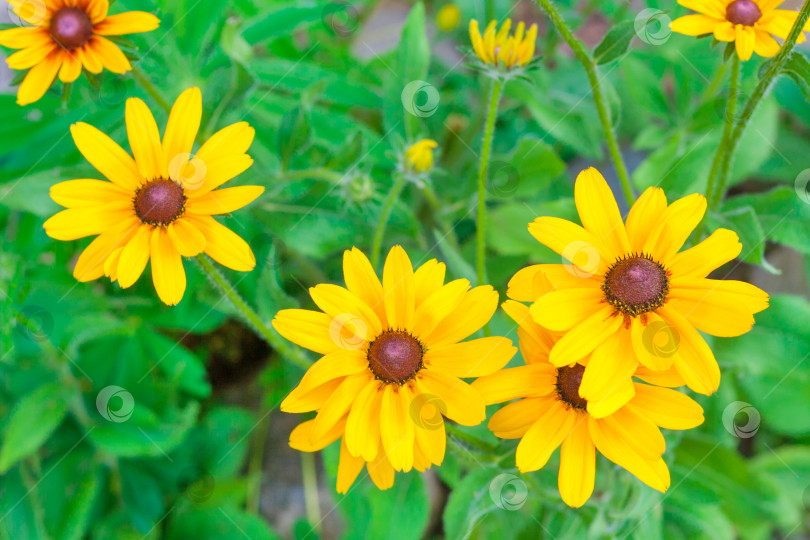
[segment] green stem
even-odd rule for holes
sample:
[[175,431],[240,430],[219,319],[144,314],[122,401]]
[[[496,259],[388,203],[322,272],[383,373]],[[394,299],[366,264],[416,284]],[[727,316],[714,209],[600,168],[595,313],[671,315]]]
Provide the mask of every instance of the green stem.
[[463,431],[451,422],[444,422],[446,432],[449,436],[454,437],[467,444],[490,456],[495,456],[495,448],[489,444]]
[[132,72],[134,77],[143,88],[157,104],[167,112],[171,112],[171,105],[167,102],[148,78],[143,73],[138,66],[132,66]]
[[373,239],[371,255],[371,263],[373,268],[377,268],[379,261],[382,242],[388,221],[394,204],[399,197],[404,187],[407,180],[406,176],[402,174],[397,179],[392,187],[390,192],[384,203],[375,231]]
[[708,211],[715,210],[723,198],[730,168],[735,153],[745,128],[749,122],[758,105],[767,93],[776,78],[781,72],[792,52],[805,24],[810,16],[810,0],[805,1],[792,28],[778,54],[769,62],[767,70],[760,80],[741,114],[737,120],[731,133],[721,166],[716,189],[712,193],[708,193]]
[[281,172],[282,180],[289,181],[304,179],[314,179],[321,180],[333,183],[340,183],[343,179],[343,175],[337,172],[324,168],[310,168],[312,169],[293,170]]
[[269,410],[263,408],[267,406],[266,395],[276,391],[266,384],[261,402],[263,409],[261,420],[254,434],[251,446],[251,453],[248,465],[248,476],[249,480],[247,500],[246,504],[247,509],[258,514],[260,511],[260,505],[263,470],[263,462],[266,444],[269,436],[271,415]]
[[480,160],[478,179],[477,224],[476,230],[477,240],[477,285],[486,284],[486,184],[495,123],[500,96],[503,83],[495,79],[491,91]]
[[225,295],[238,312],[254,331],[283,356],[287,358],[303,369],[307,369],[312,365],[297,349],[289,346],[284,340],[262,321],[259,315],[246,303],[235,289],[221,273],[202,253],[196,259],[203,271],[221,293]]
[[573,51],[576,57],[586,70],[597,110],[608,145],[609,152],[611,156],[627,202],[631,207],[635,200],[628,172],[619,148],[608,112],[607,104],[601,89],[596,69],[596,65],[582,42],[575,37],[559,13],[549,0],[536,0],[549,16],[553,24]]
[[[732,70],[731,74],[729,96],[724,118],[724,127],[721,141],[712,163],[708,179],[705,195],[710,204],[714,200],[716,187],[715,186],[718,174],[727,154],[729,141],[734,123],[734,116],[736,112],[736,108],[740,75],[740,61],[738,55],[734,54],[732,62]],[[705,218],[699,225],[694,236],[694,243],[701,241],[705,227]]]
[[304,488],[305,504],[308,520],[313,530],[320,535],[320,526],[321,518],[315,460],[315,454],[311,452],[301,452],[302,466],[302,473]]

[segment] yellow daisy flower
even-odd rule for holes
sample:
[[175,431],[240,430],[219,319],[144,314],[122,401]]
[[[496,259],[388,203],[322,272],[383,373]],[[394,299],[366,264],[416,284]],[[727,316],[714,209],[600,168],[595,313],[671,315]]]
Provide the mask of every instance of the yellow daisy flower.
[[108,136],[86,123],[71,125],[71,134],[79,150],[94,167],[109,180],[81,179],[62,182],[53,186],[50,193],[54,201],[67,208],[47,220],[44,227],[48,235],[59,240],[69,240],[98,235],[79,257],[73,272],[75,279],[85,282],[107,275],[125,289],[135,283],[150,259],[154,285],[161,301],[174,306],[182,299],[187,282],[181,256],[191,257],[204,252],[219,263],[235,270],[250,271],[255,265],[255,257],[245,241],[214,219],[213,215],[230,213],[250,203],[265,190],[258,185],[216,189],[250,167],[254,161],[246,153],[254,137],[254,130],[244,121],[218,131],[192,155],[192,148],[199,129],[202,112],[202,98],[199,88],[191,88],[182,93],[172,108],[162,142],[154,117],[142,100],[133,97],[126,102],[126,126],[134,159]]
[[19,70],[30,69],[19,88],[17,102],[21,105],[30,104],[40,99],[52,84],[57,74],[63,83],[71,83],[79,77],[83,68],[92,73],[101,73],[103,68],[121,74],[131,69],[130,63],[118,46],[105,37],[145,32],[157,29],[160,22],[153,14],[137,11],[108,16],[109,0],[7,0],[20,19],[34,26],[0,31],[0,45],[14,49],[23,49],[8,57],[7,62],[10,68]]
[[343,266],[346,288],[324,283],[309,290],[320,311],[293,309],[279,311],[272,325],[286,339],[324,356],[314,364],[280,406],[289,413],[319,412],[315,418],[299,425],[291,435],[290,446],[304,452],[318,451],[342,437],[337,491],[345,494],[365,464],[373,481],[381,490],[393,486],[395,471],[424,470],[443,461],[446,441],[443,416],[463,425],[477,425],[486,418],[483,397],[462,379],[490,374],[505,366],[517,351],[505,337],[488,337],[461,342],[487,324],[497,307],[498,295],[489,285],[471,288],[468,280],[460,279],[444,284],[445,265],[432,259],[414,271],[405,250],[396,245],[388,254],[381,283],[365,255],[355,248],[344,253]]
[[432,168],[434,161],[433,149],[437,148],[438,145],[436,141],[429,139],[422,139],[409,147],[406,151],[405,156],[407,168],[417,173],[427,172]]
[[[678,0],[679,4],[700,13],[680,17],[671,23],[671,29],[675,32],[691,36],[713,34],[717,40],[725,42],[735,42],[736,50],[740,59],[744,61],[749,60],[754,52],[763,57],[774,57],[780,49],[780,45],[772,36],[785,40],[796,20],[798,12],[788,10],[776,9],[784,0]],[[805,34],[800,34],[797,43],[805,41]],[[810,32],[810,21],[802,29]]]
[[[527,228],[534,237],[573,264],[539,264],[522,269],[510,280],[507,295],[514,300],[532,302],[531,313],[535,321],[553,331],[568,332],[552,348],[549,362],[558,367],[573,365],[593,353],[582,380],[581,394],[589,403],[589,412],[599,418],[615,411],[633,396],[631,377],[640,363],[673,384],[676,376],[693,390],[707,395],[717,390],[721,373],[711,350],[698,331],[721,337],[737,336],[749,331],[754,323],[753,314],[768,307],[768,294],[753,285],[739,281],[706,279],[709,273],[738,256],[742,247],[735,232],[721,228],[695,247],[679,252],[706,211],[706,199],[700,194],[689,195],[668,205],[662,188],[649,188],[636,200],[624,223],[610,189],[598,170],[591,168],[580,173],[575,184],[575,202],[583,226],[555,217],[539,217]],[[622,354],[609,354],[624,343],[627,347]]]
[[[590,497],[594,488],[596,450],[618,465],[626,469],[652,488],[664,492],[670,485],[669,470],[661,457],[665,450],[665,441],[659,428],[682,430],[698,426],[704,421],[702,408],[689,397],[675,390],[634,382],[634,395],[632,399],[607,417],[596,418],[588,413],[588,401],[582,397],[580,390],[586,368],[580,363],[559,367],[549,363],[549,354],[560,336],[533,322],[529,307],[514,301],[506,301],[502,307],[518,324],[519,343],[526,365],[507,369],[477,379],[472,385],[483,394],[487,404],[517,400],[503,407],[491,417],[488,426],[496,436],[506,439],[521,439],[516,451],[516,463],[521,472],[535,471],[543,467],[557,447],[561,446],[558,488],[564,502],[573,507],[581,507]],[[613,352],[620,356],[624,351],[617,349]]]
[[485,63],[495,66],[502,65],[507,68],[526,65],[532,60],[534,54],[537,34],[537,27],[534,23],[524,35],[525,27],[523,22],[519,23],[516,31],[513,35],[509,35],[511,20],[507,19],[496,33],[497,20],[491,21],[481,37],[477,20],[471,19],[469,27],[470,38],[475,52],[479,59]]

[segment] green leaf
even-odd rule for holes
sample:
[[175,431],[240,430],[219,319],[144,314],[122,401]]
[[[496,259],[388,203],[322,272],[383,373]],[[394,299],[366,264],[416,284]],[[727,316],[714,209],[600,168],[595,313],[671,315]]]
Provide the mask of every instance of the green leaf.
[[565,163],[550,145],[533,135],[521,137],[509,154],[493,155],[490,164],[487,190],[490,196],[496,198],[508,199],[516,197],[536,197],[537,193],[545,189],[565,171]]
[[155,332],[148,330],[143,330],[138,336],[143,342],[152,357],[161,359],[157,365],[158,369],[165,374],[171,383],[179,389],[184,390],[189,394],[199,398],[206,398],[210,396],[211,390],[204,365],[197,356],[188,351],[183,345]]
[[237,25],[228,20],[223,29],[221,39],[221,45],[223,50],[228,57],[247,68],[249,67],[254,57],[253,50],[251,46],[238,31]]
[[5,472],[17,461],[31,454],[41,446],[61,423],[67,411],[69,398],[63,385],[59,383],[51,383],[42,386],[35,391],[22,398],[12,410],[3,436],[2,447],[0,451],[0,472]]
[[791,53],[783,67],[783,72],[793,80],[801,91],[807,101],[810,102],[810,62],[804,54],[796,50]]
[[90,519],[97,500],[102,493],[101,486],[99,480],[99,474],[95,471],[91,471],[82,478],[77,490],[70,497],[62,522],[58,538],[65,540],[78,540],[83,539],[90,524]]
[[239,538],[249,538],[253,540],[280,540],[280,536],[275,533],[266,522],[256,515],[251,515],[232,505],[226,505],[213,509],[206,509],[200,510],[188,509],[178,511],[172,520],[166,536],[167,540],[184,540],[195,538],[210,540],[233,540]]
[[281,2],[268,9],[264,9],[254,18],[245,23],[242,34],[247,42],[252,45],[284,36],[290,36],[299,26],[310,25],[322,19],[324,12],[323,6],[316,3],[312,5],[303,5],[299,0],[294,1]]
[[417,80],[424,80],[427,76],[430,59],[430,46],[427,37],[425,21],[425,5],[420,1],[413,6],[403,28],[398,49],[398,60],[399,72],[404,83]]
[[601,65],[610,62],[619,58],[626,53],[635,34],[634,20],[624,21],[613,27],[606,35],[602,42],[595,48],[593,56],[596,64]]
[[277,133],[277,145],[278,151],[282,159],[283,167],[287,168],[293,155],[304,147],[309,140],[311,131],[309,113],[308,109],[302,105],[298,105],[283,116],[281,124]]

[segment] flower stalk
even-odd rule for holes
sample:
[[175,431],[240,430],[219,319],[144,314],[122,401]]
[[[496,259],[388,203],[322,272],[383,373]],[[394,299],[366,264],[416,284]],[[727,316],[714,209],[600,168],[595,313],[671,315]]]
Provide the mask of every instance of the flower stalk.
[[479,167],[477,195],[477,258],[477,285],[486,284],[486,184],[495,123],[503,83],[495,78],[491,91]]
[[391,212],[396,201],[399,197],[405,185],[407,178],[405,174],[399,174],[386,199],[381,210],[380,218],[375,229],[372,246],[371,259],[372,267],[376,269],[379,263],[380,253],[382,242]]

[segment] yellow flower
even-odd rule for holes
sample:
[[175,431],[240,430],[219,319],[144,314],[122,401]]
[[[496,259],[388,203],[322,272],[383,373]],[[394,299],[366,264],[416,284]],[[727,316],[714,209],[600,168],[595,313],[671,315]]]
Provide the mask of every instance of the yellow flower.
[[[488,426],[496,436],[506,439],[521,439],[516,451],[516,463],[521,472],[535,471],[543,467],[557,447],[561,446],[558,488],[564,502],[573,507],[580,507],[588,500],[594,488],[596,450],[618,465],[626,469],[652,488],[664,492],[670,485],[669,470],[661,457],[665,449],[665,441],[659,428],[682,430],[698,426],[704,421],[702,408],[690,398],[675,390],[633,382],[634,394],[631,400],[608,416],[596,418],[588,413],[589,402],[580,395],[584,368],[581,363],[557,367],[549,362],[549,352],[558,340],[558,334],[549,331],[534,322],[527,306],[508,300],[502,307],[518,324],[519,343],[526,365],[508,369],[477,379],[472,385],[484,395],[487,404],[516,400],[500,409],[491,417]],[[618,348],[611,353],[621,356],[625,351]],[[596,362],[596,352],[590,361]]]
[[103,68],[121,74],[131,69],[130,63],[118,46],[104,36],[114,36],[151,31],[159,27],[160,20],[152,14],[137,11],[108,16],[109,0],[7,0],[21,19],[34,26],[0,31],[0,45],[14,49],[23,49],[7,58],[7,62],[10,68],[19,70],[30,69],[19,89],[17,101],[20,105],[30,104],[40,99],[51,85],[57,75],[63,83],[71,83],[79,77],[83,68],[92,73],[101,73]]
[[[781,46],[772,36],[786,39],[798,15],[795,11],[776,9],[784,0],[678,0],[679,4],[700,13],[680,17],[671,23],[671,29],[675,32],[691,36],[711,34],[719,41],[728,42],[734,41],[739,58],[744,61],[749,60],[754,52],[763,57],[771,57],[777,54]],[[800,43],[806,40],[804,34],[800,34],[797,42]],[[810,21],[802,29],[810,32]]]
[[481,61],[496,66],[500,63],[508,69],[516,65],[523,66],[530,62],[534,54],[537,34],[537,27],[534,23],[524,36],[524,23],[520,22],[514,35],[509,35],[511,20],[507,19],[496,34],[496,20],[491,21],[487,27],[482,38],[480,33],[477,20],[471,19],[469,27],[470,38],[475,52]]
[[406,159],[406,167],[417,173],[427,172],[432,168],[434,160],[433,151],[438,145],[436,141],[429,139],[423,139],[411,145],[407,150],[405,155]]
[[344,253],[343,266],[346,288],[325,283],[310,289],[310,295],[322,312],[297,309],[281,310],[273,321],[274,328],[287,339],[324,356],[315,363],[281,405],[282,410],[290,413],[319,412],[315,418],[299,425],[291,434],[290,445],[300,451],[316,452],[342,437],[337,491],[345,494],[365,464],[373,481],[381,489],[392,487],[396,471],[424,470],[443,461],[446,442],[443,415],[462,425],[474,426],[486,419],[483,397],[462,379],[490,374],[505,366],[517,351],[505,337],[488,337],[462,342],[488,322],[497,308],[498,294],[489,286],[470,287],[468,280],[460,279],[444,284],[445,265],[432,259],[414,271],[405,250],[395,245],[386,259],[381,283],[365,255],[356,248]]
[[[583,226],[555,217],[540,217],[528,226],[530,234],[573,264],[539,264],[522,269],[510,280],[507,295],[514,300],[532,302],[531,313],[535,321],[552,331],[567,332],[551,349],[550,362],[557,367],[572,365],[593,353],[584,375],[580,391],[592,416],[603,417],[617,410],[633,396],[632,375],[640,364],[658,374],[655,383],[673,387],[685,383],[694,391],[708,395],[718,388],[721,373],[711,350],[698,331],[721,337],[737,336],[749,331],[754,323],[753,314],[768,307],[768,294],[753,285],[739,281],[707,279],[709,273],[738,256],[742,247],[735,232],[721,228],[695,247],[679,252],[706,211],[706,200],[700,193],[687,196],[668,205],[662,188],[649,188],[636,200],[624,223],[610,189],[601,174],[591,167],[580,174],[575,185],[575,202]],[[618,347],[622,354],[609,354]]]
[[134,159],[108,136],[86,123],[71,125],[71,133],[80,152],[108,181],[88,179],[71,180],[54,185],[49,192],[54,201],[67,208],[49,219],[43,224],[48,235],[60,241],[98,235],[79,257],[73,272],[75,279],[85,282],[107,275],[125,289],[135,283],[151,258],[152,278],[158,295],[165,304],[174,305],[182,299],[187,284],[181,256],[191,257],[204,252],[218,262],[235,270],[250,271],[255,265],[255,257],[246,242],[211,216],[227,214],[248,204],[263,192],[264,187],[250,186],[216,189],[250,167],[254,161],[246,153],[254,137],[254,130],[244,121],[218,131],[192,155],[192,150],[202,116],[202,100],[199,88],[191,88],[182,93],[172,109],[162,141],[154,118],[142,100],[133,97],[126,102],[126,126]]
[[436,19],[439,29],[445,32],[449,32],[455,29],[459,24],[461,20],[461,10],[454,4],[445,4],[439,11],[436,16]]

